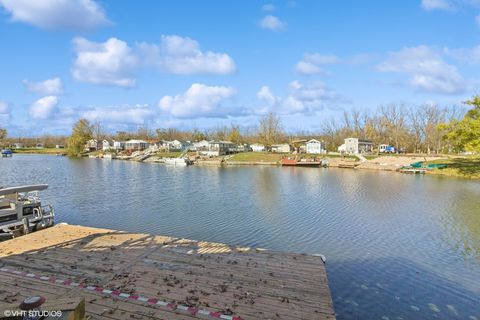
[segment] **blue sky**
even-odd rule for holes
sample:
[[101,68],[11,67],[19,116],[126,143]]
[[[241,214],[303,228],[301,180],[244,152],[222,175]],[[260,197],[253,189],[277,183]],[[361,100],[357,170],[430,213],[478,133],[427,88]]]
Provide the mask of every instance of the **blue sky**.
[[68,134],[73,123],[83,117],[100,123],[110,132],[141,127],[213,128],[231,123],[253,127],[264,113],[274,111],[281,116],[284,126],[290,130],[318,131],[327,120],[341,117],[344,109],[374,110],[379,105],[390,103],[456,105],[478,92],[480,64],[480,0],[324,1],[186,1],[0,0],[0,126],[8,129],[11,135]]

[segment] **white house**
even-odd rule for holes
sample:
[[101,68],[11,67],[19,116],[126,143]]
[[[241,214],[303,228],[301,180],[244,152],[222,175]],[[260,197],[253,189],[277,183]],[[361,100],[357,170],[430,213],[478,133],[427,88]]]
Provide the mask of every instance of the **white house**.
[[177,140],[172,140],[174,141],[167,141],[167,146],[169,151],[179,151],[183,150],[183,145],[181,141]]
[[245,152],[249,150],[249,145],[247,144],[239,144],[237,145],[236,146],[236,152]]
[[264,145],[262,144],[255,143],[255,144],[250,145],[250,149],[251,148],[253,152],[262,152],[266,151],[266,149]]
[[149,147],[149,143],[145,141],[141,140],[129,140],[125,142],[125,149],[128,150],[143,150],[148,148]]
[[125,142],[123,141],[113,141],[113,149],[118,150],[124,150],[125,148]]
[[305,152],[308,154],[320,154],[326,152],[322,149],[322,145],[321,142],[315,139],[310,139],[312,140],[307,141],[305,145]]
[[102,150],[105,151],[109,150],[113,147],[112,146],[109,141],[104,139],[102,142]]
[[360,154],[369,153],[373,152],[373,142],[369,140],[361,140],[357,138],[346,138],[345,141],[345,152],[351,154]]
[[202,141],[194,142],[192,146],[192,150],[197,151],[208,150],[209,145],[209,141],[205,140],[200,140]]
[[208,147],[204,149],[200,150],[197,150],[199,154],[207,156],[218,156],[225,155],[231,153],[231,148],[234,144],[232,142],[226,141],[217,141],[213,140],[215,141],[209,141],[208,143]]
[[288,144],[276,144],[271,146],[271,151],[274,153],[287,153],[291,152],[290,145]]
[[155,143],[158,147],[160,149],[166,151],[183,151],[189,149],[191,149],[193,145],[190,141],[184,141],[174,140],[172,141],[162,140],[156,143]]
[[87,141],[84,147],[84,151],[89,152],[96,151],[102,148],[102,146],[100,142],[96,139],[91,139]]

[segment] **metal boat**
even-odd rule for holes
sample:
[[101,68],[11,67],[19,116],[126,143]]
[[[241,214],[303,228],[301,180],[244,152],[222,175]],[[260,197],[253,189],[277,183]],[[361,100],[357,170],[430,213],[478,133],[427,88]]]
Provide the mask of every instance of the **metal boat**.
[[38,185],[31,185],[15,187],[0,188],[0,234],[9,235],[15,237],[26,234],[33,231],[49,227],[54,224],[54,211],[51,205],[43,205],[38,195],[38,192],[47,189],[49,185],[43,184]]

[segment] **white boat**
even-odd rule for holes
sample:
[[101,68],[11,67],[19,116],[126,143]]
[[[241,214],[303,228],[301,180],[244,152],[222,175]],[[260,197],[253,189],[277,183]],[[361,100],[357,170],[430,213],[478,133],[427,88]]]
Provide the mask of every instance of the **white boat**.
[[104,154],[103,158],[106,159],[114,159],[116,158],[115,154],[109,153],[105,154]]
[[187,166],[188,164],[187,160],[183,158],[165,158],[165,164],[169,165],[178,166]]
[[54,211],[51,205],[43,205],[37,193],[48,188],[48,185],[31,185],[27,186],[0,188],[0,235],[6,235],[17,236],[54,225]]

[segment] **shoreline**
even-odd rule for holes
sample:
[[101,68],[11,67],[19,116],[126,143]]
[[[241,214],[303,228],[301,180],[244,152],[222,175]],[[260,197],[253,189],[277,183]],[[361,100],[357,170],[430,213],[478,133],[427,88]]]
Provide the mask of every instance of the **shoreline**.
[[[480,180],[480,158],[476,157],[471,157],[448,155],[425,155],[411,154],[413,155],[398,155],[376,156],[366,161],[354,161],[351,156],[343,158],[337,155],[323,157],[329,161],[328,167],[333,168],[345,169],[393,172],[397,172],[403,167],[419,161],[429,163],[445,163],[449,166],[444,169],[436,169],[426,170],[425,174],[433,176],[457,178],[472,180]],[[280,160],[281,154],[272,154],[265,153],[259,155],[269,159],[267,160],[260,160],[258,155],[255,156],[257,161],[251,161],[245,160],[241,161],[226,159],[224,157],[204,159],[203,160],[195,159],[193,166],[200,166],[269,166],[282,167],[280,161],[271,161],[272,155],[277,156]],[[164,158],[158,154],[147,157],[143,160],[127,157],[119,157],[114,160],[134,161],[149,163],[164,163]],[[35,154],[57,156],[64,156],[64,153],[50,151],[46,152],[39,149],[26,152],[17,152],[14,154]],[[97,155],[93,158],[102,158]],[[460,161],[463,166],[458,165]]]

